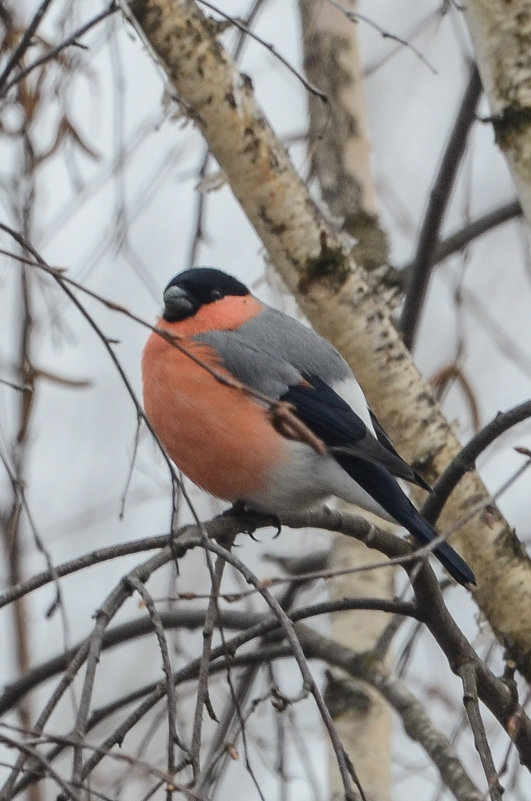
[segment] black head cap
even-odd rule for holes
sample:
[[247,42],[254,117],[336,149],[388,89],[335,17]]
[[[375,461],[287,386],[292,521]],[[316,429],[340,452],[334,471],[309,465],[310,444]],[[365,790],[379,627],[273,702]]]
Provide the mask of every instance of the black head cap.
[[164,304],[164,319],[173,322],[194,315],[201,306],[214,302],[228,296],[244,296],[250,293],[246,286],[233,277],[217,269],[206,267],[200,267],[187,270],[175,276],[168,284],[163,292]]

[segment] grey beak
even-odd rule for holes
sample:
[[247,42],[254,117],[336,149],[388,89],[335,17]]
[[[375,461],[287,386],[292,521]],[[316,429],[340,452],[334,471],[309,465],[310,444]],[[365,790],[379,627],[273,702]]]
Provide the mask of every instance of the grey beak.
[[164,306],[164,317],[169,321],[175,321],[183,319],[193,314],[196,310],[196,305],[185,290],[181,287],[175,285],[167,287],[163,294]]

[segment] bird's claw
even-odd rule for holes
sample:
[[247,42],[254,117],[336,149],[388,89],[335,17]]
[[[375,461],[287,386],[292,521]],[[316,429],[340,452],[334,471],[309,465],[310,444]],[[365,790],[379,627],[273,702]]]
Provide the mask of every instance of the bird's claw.
[[273,514],[256,511],[247,507],[246,502],[238,501],[228,509],[223,512],[223,516],[237,517],[242,524],[243,531],[249,535],[255,541],[257,541],[254,533],[258,528],[270,526],[276,529],[275,538],[281,533],[281,524],[279,518]]

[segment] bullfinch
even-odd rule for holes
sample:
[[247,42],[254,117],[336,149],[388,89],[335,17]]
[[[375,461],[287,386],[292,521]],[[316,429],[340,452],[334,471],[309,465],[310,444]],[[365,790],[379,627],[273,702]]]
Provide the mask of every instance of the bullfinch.
[[[142,364],[145,412],[172,461],[196,484],[219,498],[280,518],[286,513],[308,509],[334,495],[402,525],[424,545],[439,535],[420,514],[399,485],[397,477],[430,489],[423,480],[398,454],[370,408],[348,364],[329,342],[291,317],[260,302],[239,280],[214,268],[193,268],[176,275],[164,290],[164,312],[156,327],[176,336],[186,353],[153,331],[145,347]],[[433,552],[453,577],[463,585],[476,582],[472,570],[447,542],[441,542]],[[270,404],[284,400],[318,445],[308,436],[288,431],[274,421]]]

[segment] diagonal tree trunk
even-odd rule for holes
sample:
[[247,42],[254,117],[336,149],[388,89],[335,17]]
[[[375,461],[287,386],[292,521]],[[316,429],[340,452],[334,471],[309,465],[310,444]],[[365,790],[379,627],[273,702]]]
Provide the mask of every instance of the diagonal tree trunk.
[[[134,10],[142,33],[167,74],[185,110],[200,128],[221,168],[225,171],[234,193],[265,246],[270,257],[316,329],[334,343],[352,365],[374,409],[405,458],[419,467],[431,482],[461,448],[390,320],[389,305],[393,292],[373,281],[358,265],[322,217],[256,103],[250,79],[240,73],[216,37],[216,28],[191,0],[147,0]],[[514,532],[496,511],[485,520],[476,514],[451,541],[456,542],[476,573],[479,583],[474,595],[482,611],[526,678],[531,678],[531,565]],[[444,531],[490,496],[477,474],[470,472],[462,479],[445,508],[440,525]]]

